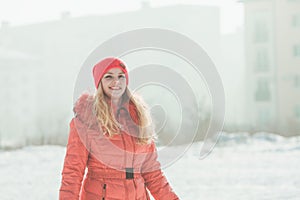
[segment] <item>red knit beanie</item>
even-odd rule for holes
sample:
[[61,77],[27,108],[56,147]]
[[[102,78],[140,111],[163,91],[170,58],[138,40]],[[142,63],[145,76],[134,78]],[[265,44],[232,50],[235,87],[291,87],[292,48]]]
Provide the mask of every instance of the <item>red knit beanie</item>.
[[113,57],[107,57],[96,64],[93,68],[93,74],[95,86],[98,89],[99,84],[104,74],[108,71],[113,68],[117,68],[121,69],[124,73],[126,78],[126,85],[128,85],[128,73],[125,65],[124,62],[117,58]]

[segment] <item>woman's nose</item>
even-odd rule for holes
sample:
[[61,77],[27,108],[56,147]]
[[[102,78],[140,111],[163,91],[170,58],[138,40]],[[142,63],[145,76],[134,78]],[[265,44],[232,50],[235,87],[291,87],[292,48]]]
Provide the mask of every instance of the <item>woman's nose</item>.
[[120,80],[119,79],[118,77],[116,78],[117,77],[113,78],[112,83],[114,84],[118,84]]

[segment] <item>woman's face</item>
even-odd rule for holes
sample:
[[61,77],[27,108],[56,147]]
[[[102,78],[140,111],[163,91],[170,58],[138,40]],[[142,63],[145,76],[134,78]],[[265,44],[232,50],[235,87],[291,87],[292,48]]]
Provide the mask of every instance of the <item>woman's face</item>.
[[103,91],[108,97],[114,100],[118,100],[121,98],[125,91],[126,87],[126,78],[124,72],[122,72],[122,70],[118,68],[113,68],[111,69],[105,73],[101,81]]

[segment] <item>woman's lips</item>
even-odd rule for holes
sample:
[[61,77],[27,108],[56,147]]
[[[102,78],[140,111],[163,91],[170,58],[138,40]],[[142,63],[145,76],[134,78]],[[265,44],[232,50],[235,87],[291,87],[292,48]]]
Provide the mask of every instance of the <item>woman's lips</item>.
[[118,87],[114,86],[115,87],[108,87],[112,90],[120,90],[121,88],[122,87]]

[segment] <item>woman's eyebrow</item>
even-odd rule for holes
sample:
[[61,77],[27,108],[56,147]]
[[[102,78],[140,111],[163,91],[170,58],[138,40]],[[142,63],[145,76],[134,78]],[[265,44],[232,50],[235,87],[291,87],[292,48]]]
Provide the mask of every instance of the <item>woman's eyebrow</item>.
[[[104,73],[107,74],[115,74],[111,72],[106,72],[108,73]],[[120,72],[117,74],[126,74],[124,72]]]

